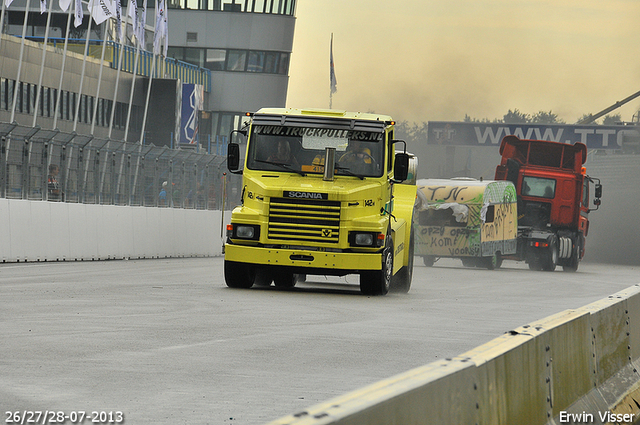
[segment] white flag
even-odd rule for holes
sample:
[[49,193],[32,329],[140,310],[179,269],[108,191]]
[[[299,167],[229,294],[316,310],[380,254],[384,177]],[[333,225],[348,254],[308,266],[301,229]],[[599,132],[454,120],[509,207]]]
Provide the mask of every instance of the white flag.
[[142,10],[139,14],[140,19],[138,29],[138,37],[140,41],[140,45],[142,49],[145,49],[145,45],[146,41],[145,42],[146,33],[145,29],[146,25],[146,18],[147,0],[143,0]]
[[77,27],[76,28],[82,24],[83,16],[82,1],[80,0],[76,0],[75,5],[75,14],[74,27]]
[[130,16],[132,20],[132,23],[133,33],[137,39],[138,35],[138,16],[137,1],[135,0],[129,0],[128,11],[128,16]]
[[156,54],[160,54],[160,50],[161,44],[164,39],[165,23],[165,16],[164,18],[165,10],[165,4],[164,0],[156,0],[156,20],[154,36],[153,53]]
[[40,0],[40,10],[41,14],[46,13],[47,11],[47,1],[45,0]]
[[168,30],[168,9],[165,8],[164,15],[164,42],[163,55],[166,59],[167,56],[168,50],[168,39],[169,35]]
[[116,18],[117,22],[116,33],[116,42],[120,42],[122,38],[122,21],[121,4],[120,0],[115,0],[116,2]]
[[89,0],[89,4],[88,6],[93,18],[97,25],[99,25],[108,19],[115,16],[115,12],[113,2],[110,0]]
[[330,61],[330,91],[332,94],[337,92],[337,80],[335,74],[334,62],[333,55],[333,34],[331,34]]
[[60,9],[66,12],[67,12],[71,4],[71,0],[59,0],[59,3]]

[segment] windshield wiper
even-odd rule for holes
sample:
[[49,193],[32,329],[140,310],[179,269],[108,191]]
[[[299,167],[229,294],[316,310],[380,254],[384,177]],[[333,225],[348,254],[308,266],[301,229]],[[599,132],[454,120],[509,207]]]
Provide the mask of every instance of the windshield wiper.
[[352,176],[357,177],[362,180],[364,180],[365,176],[363,175],[352,172],[349,167],[340,166],[337,162],[335,165],[335,168],[342,171],[346,174]]
[[261,163],[262,163],[279,166],[280,167],[287,171],[294,172],[304,177],[307,175],[303,172],[299,170],[297,170],[291,167],[291,164],[281,163],[274,162],[270,161],[256,159],[255,161]]

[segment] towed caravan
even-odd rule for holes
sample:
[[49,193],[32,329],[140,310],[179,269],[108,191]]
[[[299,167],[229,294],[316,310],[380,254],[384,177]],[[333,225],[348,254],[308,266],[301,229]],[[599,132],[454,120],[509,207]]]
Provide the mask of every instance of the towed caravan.
[[503,256],[515,254],[517,249],[517,197],[514,185],[508,181],[485,181],[468,178],[455,178],[451,179],[430,179],[418,180],[415,229],[415,255],[422,256],[425,266],[432,266],[435,261],[441,257],[460,258],[465,266],[485,267],[491,269],[500,267]]

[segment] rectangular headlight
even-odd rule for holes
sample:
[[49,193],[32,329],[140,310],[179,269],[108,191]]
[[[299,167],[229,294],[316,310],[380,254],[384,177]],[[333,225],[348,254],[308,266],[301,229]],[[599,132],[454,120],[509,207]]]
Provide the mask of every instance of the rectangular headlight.
[[253,239],[255,236],[255,230],[254,226],[246,225],[236,225],[236,236],[237,238],[248,239]]
[[[349,243],[351,246],[366,247],[377,247],[381,246],[378,236],[382,234],[374,232],[361,232],[355,231],[349,233]],[[384,242],[384,240],[381,241]]]
[[354,241],[355,245],[364,246],[372,246],[373,244],[374,239],[373,234],[369,233],[356,233]]

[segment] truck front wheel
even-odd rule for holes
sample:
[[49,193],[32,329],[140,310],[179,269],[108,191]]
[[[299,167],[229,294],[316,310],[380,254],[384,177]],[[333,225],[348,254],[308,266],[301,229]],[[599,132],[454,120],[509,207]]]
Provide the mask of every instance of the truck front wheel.
[[403,293],[408,293],[410,289],[411,285],[413,271],[414,255],[414,231],[415,230],[411,229],[409,246],[408,253],[408,265],[402,268],[392,279],[393,286],[393,290]]
[[556,267],[558,259],[558,248],[557,237],[553,236],[548,238],[548,246],[545,252],[542,253],[542,260],[541,264],[542,270],[547,271],[554,271]]
[[255,278],[255,268],[247,264],[224,260],[224,271],[225,281],[228,287],[233,288],[240,288],[247,289],[253,286]]
[[298,275],[290,272],[284,271],[278,271],[274,273],[273,281],[276,287],[281,288],[293,288],[296,284],[298,279]]
[[568,264],[563,266],[563,271],[568,272],[576,272],[578,268],[580,261],[580,249],[581,251],[580,239],[573,244],[571,256]]
[[381,270],[360,272],[360,289],[363,295],[385,295],[388,293],[391,281],[393,270],[393,243],[390,236],[387,236],[387,243],[385,248],[383,251]]

